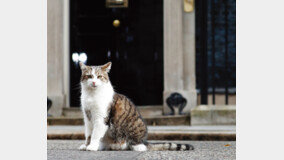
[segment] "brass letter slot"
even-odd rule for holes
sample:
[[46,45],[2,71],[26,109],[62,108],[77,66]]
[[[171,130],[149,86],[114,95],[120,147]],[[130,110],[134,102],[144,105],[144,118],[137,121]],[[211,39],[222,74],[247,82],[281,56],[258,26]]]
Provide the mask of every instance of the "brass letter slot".
[[127,8],[128,6],[128,0],[106,0],[106,7],[109,8]]
[[187,12],[192,12],[194,9],[194,0],[184,0],[184,11]]

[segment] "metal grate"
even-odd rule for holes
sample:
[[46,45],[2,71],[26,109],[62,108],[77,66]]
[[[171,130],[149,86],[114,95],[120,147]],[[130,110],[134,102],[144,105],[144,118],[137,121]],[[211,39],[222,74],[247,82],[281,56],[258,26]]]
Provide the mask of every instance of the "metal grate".
[[201,96],[201,104],[208,104],[208,94],[212,94],[212,101],[215,105],[215,94],[220,93],[225,94],[225,104],[228,104],[228,95],[236,93],[236,30],[236,0],[201,0],[196,2],[196,67],[197,85],[197,89]]

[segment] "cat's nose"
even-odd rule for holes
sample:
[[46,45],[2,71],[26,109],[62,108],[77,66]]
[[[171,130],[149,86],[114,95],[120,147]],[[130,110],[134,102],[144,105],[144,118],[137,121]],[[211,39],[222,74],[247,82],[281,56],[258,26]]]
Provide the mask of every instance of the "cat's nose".
[[95,82],[92,82],[93,86],[95,86]]

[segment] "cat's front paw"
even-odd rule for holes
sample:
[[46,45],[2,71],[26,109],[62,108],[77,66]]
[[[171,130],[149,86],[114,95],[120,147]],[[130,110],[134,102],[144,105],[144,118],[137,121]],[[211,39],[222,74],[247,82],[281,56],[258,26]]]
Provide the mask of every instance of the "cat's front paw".
[[85,144],[83,144],[77,149],[85,151],[87,147]]
[[99,147],[99,145],[95,144],[91,144],[87,146],[86,150],[89,151],[98,151]]

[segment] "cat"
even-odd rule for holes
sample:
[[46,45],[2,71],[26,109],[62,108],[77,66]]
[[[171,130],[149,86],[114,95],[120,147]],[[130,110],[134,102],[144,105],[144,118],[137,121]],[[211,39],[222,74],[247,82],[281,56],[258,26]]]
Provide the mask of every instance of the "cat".
[[165,143],[153,144],[147,142],[147,127],[143,119],[133,103],[130,99],[123,95],[115,92],[109,78],[108,74],[110,71],[112,63],[110,62],[100,66],[88,66],[81,62],[79,64],[82,72],[81,79],[81,108],[83,113],[85,126],[85,143],[78,148],[81,150],[95,151],[108,150],[131,150],[136,151],[159,150],[193,150],[193,146],[188,144]]

